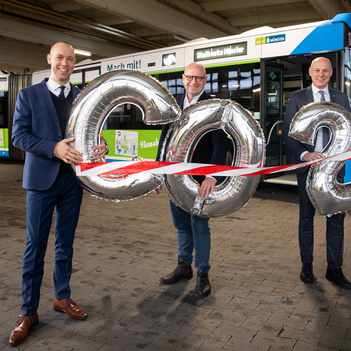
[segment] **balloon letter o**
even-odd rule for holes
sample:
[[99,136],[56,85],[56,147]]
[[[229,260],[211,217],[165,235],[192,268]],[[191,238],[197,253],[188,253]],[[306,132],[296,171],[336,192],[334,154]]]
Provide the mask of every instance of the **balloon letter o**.
[[[235,146],[235,167],[247,167],[252,166],[263,167],[265,159],[265,141],[263,132],[259,125],[249,112],[239,104],[229,100],[213,99],[199,102],[186,108],[183,112],[180,119],[172,124],[166,137],[161,154],[161,160],[169,162],[190,162],[194,150],[199,140],[204,134],[217,129],[223,129],[231,138]],[[204,200],[198,196],[198,183],[189,175],[165,175],[164,188],[171,200],[178,206],[188,212],[201,217],[213,217],[227,215],[239,209],[245,205],[254,192],[258,184],[260,176],[249,176],[227,177],[224,182],[215,187],[214,193]]]

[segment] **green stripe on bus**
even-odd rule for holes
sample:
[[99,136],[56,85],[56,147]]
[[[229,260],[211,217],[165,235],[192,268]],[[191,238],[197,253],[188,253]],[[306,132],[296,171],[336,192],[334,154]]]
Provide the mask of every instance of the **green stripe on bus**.
[[[252,60],[235,62],[225,63],[213,65],[204,65],[205,68],[210,68],[228,66],[237,65],[253,63],[259,63],[260,61],[260,59],[256,59],[258,60]],[[173,70],[156,72],[146,73],[149,75],[153,75],[178,72],[183,72],[184,70],[184,68],[181,69]]]

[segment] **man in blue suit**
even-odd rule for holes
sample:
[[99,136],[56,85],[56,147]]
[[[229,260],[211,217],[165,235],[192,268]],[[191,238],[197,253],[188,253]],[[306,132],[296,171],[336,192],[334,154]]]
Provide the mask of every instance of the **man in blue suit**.
[[[207,297],[211,292],[211,286],[209,280],[208,274],[210,267],[209,261],[210,257],[210,237],[209,218],[202,218],[188,213],[176,205],[170,199],[170,207],[173,224],[177,231],[178,247],[178,265],[174,271],[161,279],[162,284],[172,284],[184,279],[191,279],[193,276],[193,271],[191,266],[193,259],[193,250],[195,247],[195,268],[197,268],[197,275],[196,294],[201,297]],[[206,134],[201,138],[192,156],[192,162],[197,163],[202,163],[224,165],[226,158],[228,146],[228,140],[226,134],[221,130],[217,130]],[[212,98],[204,90],[207,79],[205,68],[200,64],[194,62],[187,66],[183,75],[183,82],[186,92],[177,98],[177,102],[182,110],[191,105],[199,101],[206,100]],[[205,199],[212,193],[218,180],[213,177],[194,176],[194,179],[199,183],[198,194]],[[159,160],[161,150],[163,142],[171,124],[167,124],[163,126],[158,149],[157,160]]]
[[[328,88],[328,83],[333,73],[331,63],[327,58],[319,57],[312,61],[309,71],[312,81],[312,85],[305,89],[292,93],[285,114],[283,126],[283,135],[288,152],[292,153],[292,163],[296,163],[320,159],[325,157],[322,152],[329,139],[329,135],[322,129],[318,132],[314,147],[300,142],[288,135],[290,125],[294,116],[299,110],[303,106],[313,102],[326,101],[337,103],[351,112],[350,106],[348,100],[347,95],[339,91]],[[299,225],[299,242],[302,265],[300,279],[306,283],[312,283],[314,279],[312,264],[313,258],[313,222],[315,209],[309,198],[305,188],[309,167],[305,167],[296,170],[297,176],[300,208]],[[327,248],[327,259],[328,265],[325,278],[340,287],[350,289],[351,284],[345,277],[342,271],[344,231],[344,220],[345,214],[337,214],[327,218],[327,228],[326,232]],[[343,168],[338,175],[338,181],[342,183],[345,172]]]
[[[71,164],[82,162],[82,154],[76,150],[70,145],[74,138],[64,138],[72,104],[80,90],[72,85],[69,81],[76,61],[73,47],[68,42],[58,42],[52,46],[50,52],[47,56],[47,60],[51,67],[50,79],[45,79],[40,83],[23,89],[19,92],[15,108],[12,138],[13,145],[27,152],[24,168],[23,186],[27,191],[27,231],[26,235],[27,243],[23,259],[22,282],[22,293],[23,301],[21,318],[18,324],[10,336],[9,343],[13,346],[20,344],[26,339],[31,329],[39,320],[37,311],[40,297],[40,288],[43,276],[44,260],[54,210],[56,207],[55,242],[55,258],[54,279],[55,295],[53,306],[56,311],[64,312],[74,319],[86,319],[86,314],[70,298],[71,292],[69,284],[72,271],[73,244],[75,231],[77,225],[82,198],[82,190],[71,171]],[[101,137],[101,144],[93,148],[95,158],[104,158],[106,147]]]

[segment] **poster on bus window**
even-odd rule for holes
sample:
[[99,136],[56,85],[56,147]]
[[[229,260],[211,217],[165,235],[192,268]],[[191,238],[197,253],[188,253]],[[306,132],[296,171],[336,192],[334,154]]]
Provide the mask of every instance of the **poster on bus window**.
[[122,130],[116,130],[115,133],[115,154],[117,155],[134,157],[138,155],[138,132]]
[[124,160],[129,160],[136,156],[137,156],[145,160],[155,160],[157,153],[159,141],[162,129],[154,130],[144,129],[146,130],[101,130],[105,140],[109,146],[109,151],[107,155],[107,161]]

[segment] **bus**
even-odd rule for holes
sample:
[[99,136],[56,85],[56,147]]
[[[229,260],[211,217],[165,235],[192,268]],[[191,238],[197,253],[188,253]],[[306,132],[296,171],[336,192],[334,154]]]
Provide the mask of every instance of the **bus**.
[[[100,74],[120,69],[131,69],[138,70],[153,76],[166,86],[173,95],[177,96],[184,93],[182,74],[188,64],[195,61],[203,64],[207,73],[207,82],[204,90],[214,98],[231,99],[237,102],[249,111],[260,124],[266,139],[266,167],[291,164],[286,153],[282,136],[282,123],[286,106],[292,92],[306,87],[312,83],[308,73],[309,67],[313,59],[319,56],[327,57],[331,61],[334,73],[330,81],[330,87],[345,92],[351,100],[351,13],[337,15],[330,20],[279,28],[262,27],[237,35],[213,39],[198,39],[181,45],[110,58],[97,61],[85,61],[76,65],[70,81],[82,88]],[[155,159],[161,126],[148,126],[143,123],[141,112],[134,105],[126,104],[114,109],[105,121],[102,133],[110,146],[107,160],[123,160],[136,155],[146,159]],[[262,179],[267,182],[290,184],[297,184],[293,173],[280,173],[273,175],[267,175]],[[32,80],[34,84],[49,76],[49,70],[33,73]],[[2,130],[5,135],[11,121],[9,117],[9,121]]]

